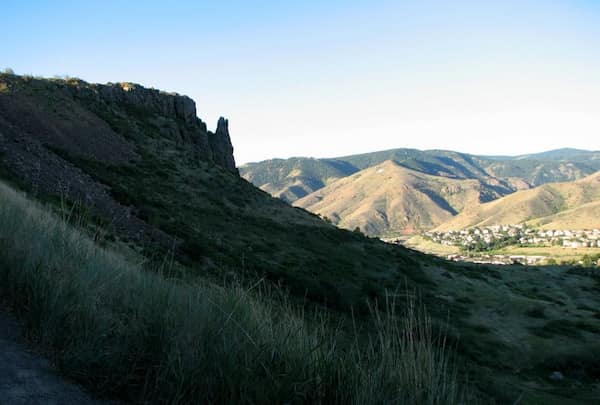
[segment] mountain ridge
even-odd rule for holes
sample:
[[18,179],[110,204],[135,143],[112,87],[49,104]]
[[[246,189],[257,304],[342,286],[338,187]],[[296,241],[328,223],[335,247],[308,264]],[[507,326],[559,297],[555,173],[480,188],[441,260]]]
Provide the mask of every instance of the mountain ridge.
[[406,167],[391,160],[379,164],[360,171],[348,177],[342,178],[319,190],[293,203],[327,218],[337,225],[351,230],[357,227],[369,235],[381,235],[387,233],[409,234],[419,230],[427,230],[447,221],[470,204],[494,199],[499,196],[494,187],[475,179],[454,179],[426,174]]
[[[384,208],[375,209],[372,205],[374,201],[363,192],[365,206],[361,208],[355,198],[344,201],[337,197],[335,204],[322,202],[325,194],[330,194],[343,183],[343,195],[349,193],[350,186],[348,182],[356,178],[357,173],[390,161],[409,170],[436,177],[442,182],[454,180],[478,180],[485,188],[487,197],[473,204],[510,195],[521,190],[533,189],[544,184],[561,181],[575,181],[600,170],[600,152],[586,151],[574,149],[559,149],[536,154],[507,157],[488,157],[443,150],[392,149],[383,151],[325,159],[302,158],[276,159],[240,166],[240,175],[270,194],[292,204],[327,217],[334,223],[349,229],[357,227],[374,236],[388,236],[398,233],[409,234],[411,229],[415,232],[432,229],[451,219],[447,214],[457,215],[462,209],[440,209],[440,205],[422,200],[422,194],[414,194],[412,199],[405,197],[404,206],[395,204],[394,209],[405,214],[407,207],[423,207],[423,213],[407,215],[409,226],[392,226],[387,218],[397,218],[392,222],[399,224],[397,220],[400,214]],[[431,192],[440,202],[445,200],[438,192]],[[435,219],[425,219],[430,213]],[[378,188],[374,185],[367,187],[373,190]],[[358,188],[367,186],[363,182]]]
[[[506,195],[518,190],[531,188],[549,182],[578,180],[600,169],[600,152],[561,149],[534,154],[509,157],[472,155],[455,151],[405,149],[401,148],[340,157],[319,159],[298,157],[287,159],[275,159],[239,166],[240,174],[258,187],[290,203],[325,186],[330,181],[354,174],[358,171],[388,160],[393,160],[411,169],[434,175],[452,178],[475,178],[489,183],[496,182],[497,192]],[[328,167],[335,165],[345,168],[332,176],[327,174]],[[292,187],[299,187],[304,190],[299,193],[293,191]]]

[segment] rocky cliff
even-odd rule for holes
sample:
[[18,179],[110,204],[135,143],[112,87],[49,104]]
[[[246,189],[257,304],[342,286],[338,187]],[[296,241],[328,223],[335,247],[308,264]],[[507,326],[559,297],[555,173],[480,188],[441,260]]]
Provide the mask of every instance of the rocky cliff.
[[[196,104],[188,97],[147,88],[132,83],[92,84],[76,79],[40,79],[0,73],[0,172],[5,177],[11,177],[22,187],[31,192],[84,204],[132,239],[148,239],[173,245],[170,237],[146,222],[138,207],[130,207],[127,202],[119,200],[115,187],[101,178],[100,174],[108,170],[113,172],[138,171],[152,165],[156,156],[164,156],[167,165],[177,165],[175,151],[183,153],[192,160],[186,167],[209,167],[238,176],[226,119],[220,118],[215,132],[208,131],[206,124],[196,116]],[[165,150],[165,155],[155,153],[159,149]]]
[[86,102],[96,110],[104,110],[109,109],[124,110],[135,115],[149,115],[150,122],[154,123],[160,135],[181,141],[195,144],[202,158],[213,162],[230,171],[237,173],[227,120],[222,117],[218,120],[217,128],[214,133],[207,130],[207,125],[197,117],[195,102],[189,97],[173,93],[168,93],[131,83],[120,83],[103,85],[93,84],[78,81],[68,87],[74,97]]

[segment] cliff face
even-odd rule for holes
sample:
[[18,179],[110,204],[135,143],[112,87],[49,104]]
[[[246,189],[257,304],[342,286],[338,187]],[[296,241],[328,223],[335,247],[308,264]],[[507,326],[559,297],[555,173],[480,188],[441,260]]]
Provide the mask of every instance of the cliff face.
[[201,157],[217,164],[230,171],[237,173],[230,136],[228,131],[227,120],[220,118],[214,133],[207,130],[207,125],[196,116],[196,104],[190,97],[172,93],[167,93],[154,89],[148,89],[136,84],[128,83],[122,83],[102,85],[78,82],[82,84],[69,87],[75,97],[85,102],[95,110],[124,110],[137,115],[148,115],[147,119],[155,124],[160,135],[172,139],[195,144]]
[[189,97],[146,88],[136,84],[124,83],[101,85],[88,83],[78,80],[49,80],[25,78],[9,75],[2,75],[0,97],[0,119],[17,131],[21,131],[25,137],[31,137],[50,147],[63,149],[82,157],[105,161],[124,162],[132,158],[133,145],[124,138],[136,138],[139,142],[144,137],[156,138],[163,137],[184,144],[193,145],[200,159],[213,162],[232,172],[237,173],[226,119],[220,119],[215,133],[208,131],[206,124],[196,116],[196,104]]
[[128,83],[100,85],[87,83],[79,80],[49,80],[0,74],[0,173],[5,177],[12,177],[20,186],[33,193],[82,203],[104,218],[121,233],[134,240],[149,240],[172,246],[172,239],[158,228],[147,223],[139,209],[118,198],[115,185],[100,176],[108,171],[116,173],[137,173],[158,163],[160,157],[168,167],[175,167],[182,155],[186,157],[185,167],[202,175],[203,168],[238,176],[226,119],[220,119],[215,133],[208,131],[205,123],[196,116],[196,104],[188,97],[159,91]]

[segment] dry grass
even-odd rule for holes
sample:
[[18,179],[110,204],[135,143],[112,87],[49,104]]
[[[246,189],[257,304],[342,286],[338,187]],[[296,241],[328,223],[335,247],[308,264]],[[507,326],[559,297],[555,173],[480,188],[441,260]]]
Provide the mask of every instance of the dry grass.
[[133,402],[186,403],[354,403],[444,404],[465,402],[464,391],[460,389],[441,337],[433,335],[427,316],[412,304],[403,316],[373,308],[370,332],[349,332],[334,326],[324,314],[309,315],[280,298],[281,294],[267,295],[256,286],[250,289],[186,284],[167,279],[157,273],[145,271],[116,253],[98,248],[86,236],[0,183],[0,291],[12,304],[25,321],[33,338],[52,351],[61,370],[101,394],[119,397]]

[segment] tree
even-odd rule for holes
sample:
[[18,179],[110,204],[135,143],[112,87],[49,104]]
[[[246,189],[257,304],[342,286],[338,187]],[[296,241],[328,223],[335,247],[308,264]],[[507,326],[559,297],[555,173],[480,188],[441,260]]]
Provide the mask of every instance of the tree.
[[364,236],[364,234],[361,230],[359,226],[358,226],[352,231],[356,234],[360,234],[358,235]]

